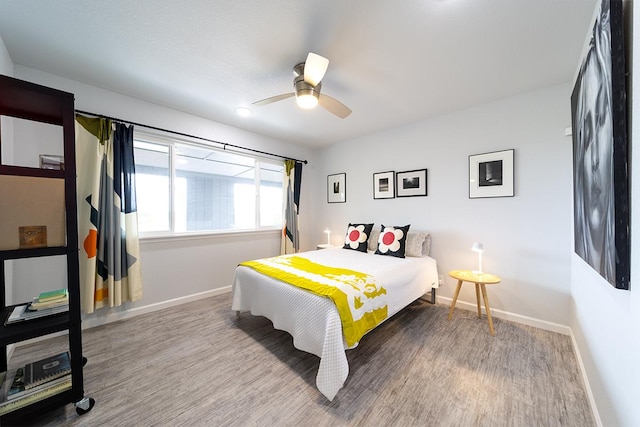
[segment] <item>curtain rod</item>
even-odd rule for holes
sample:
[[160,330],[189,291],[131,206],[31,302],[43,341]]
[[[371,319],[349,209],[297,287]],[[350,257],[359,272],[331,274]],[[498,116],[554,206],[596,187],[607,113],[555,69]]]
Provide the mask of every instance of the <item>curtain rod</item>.
[[154,130],[173,134],[185,137],[197,139],[217,144],[223,145],[223,150],[227,147],[232,147],[237,149],[249,151],[261,154],[284,159],[290,159],[300,163],[308,164],[308,160],[301,160],[255,149],[243,147],[206,138],[175,131],[152,126],[121,119],[95,113],[79,110],[75,110],[76,113],[80,113],[111,120],[121,122]]

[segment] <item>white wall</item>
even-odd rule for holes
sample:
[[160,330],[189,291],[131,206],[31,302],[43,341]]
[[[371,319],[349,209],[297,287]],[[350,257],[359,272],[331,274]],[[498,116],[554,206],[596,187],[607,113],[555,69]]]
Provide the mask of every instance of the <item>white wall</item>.
[[0,74],[9,76],[13,76],[13,69],[14,65],[4,43],[3,39],[0,36]]
[[[604,426],[640,426],[640,411],[637,406],[640,393],[640,284],[640,264],[637,259],[640,252],[640,221],[638,221],[640,209],[640,197],[631,197],[631,279],[629,291],[615,289],[574,253],[571,259],[571,291],[574,301],[574,316],[571,324],[593,394],[599,416]],[[632,119],[630,137],[630,183],[632,196],[640,186],[640,168],[632,166],[640,164],[640,150],[633,148],[633,143],[640,134],[640,120]],[[632,60],[640,57],[640,43],[634,43],[633,37],[627,37],[627,42],[631,44],[630,70],[632,78],[640,69],[640,62]],[[640,111],[640,86],[631,79],[631,113]],[[632,10],[632,27],[640,29],[640,11]]]
[[[7,150],[3,147],[7,145],[12,148],[13,144],[13,124],[11,120],[2,119],[0,118],[2,129],[2,158],[13,162],[12,149]],[[9,76],[13,76],[13,71],[14,65],[10,57],[2,38],[0,36],[0,74]],[[6,301],[12,301],[13,297],[13,290],[12,286],[13,280],[13,261],[7,261],[5,264],[5,295]]]
[[[438,291],[441,296],[452,298],[455,282],[445,274],[452,269],[476,269],[478,256],[469,249],[475,241],[484,243],[483,270],[501,276],[503,283],[489,288],[490,302],[497,315],[567,332],[569,306],[571,191],[571,138],[564,136],[565,128],[570,126],[569,85],[562,85],[451,114],[332,146],[319,153],[318,182],[326,182],[326,175],[346,172],[347,202],[343,204],[328,204],[322,194],[317,223],[314,228],[316,242],[322,242],[325,237],[322,231],[328,225],[333,231],[333,243],[340,244],[348,222],[372,222],[393,225],[411,224],[411,229],[430,231],[432,235],[432,256],[437,260],[440,274],[445,276],[445,286]],[[468,155],[515,148],[515,198],[468,199]],[[428,197],[373,200],[373,173],[392,170],[397,171],[428,168]],[[461,291],[460,301],[475,304],[475,293],[471,285]]]
[[40,154],[57,155],[63,155],[63,126],[16,118],[13,118],[13,136],[14,140],[29,143],[16,144],[13,148],[12,152],[13,161],[7,163],[19,166],[38,168],[40,167]]
[[[227,289],[231,284],[235,266],[242,260],[278,255],[280,246],[280,233],[275,231],[252,233],[233,233],[175,240],[161,239],[150,239],[141,241],[142,274],[144,285],[144,296],[141,301],[111,310],[100,310],[95,314],[85,317],[89,325],[99,324],[114,318],[126,317],[133,312],[140,312],[155,307],[182,301]],[[74,93],[76,109],[103,114],[153,126],[195,135],[236,145],[313,161],[311,150],[245,131],[181,112],[50,74],[16,65],[15,77]],[[302,194],[301,219],[302,223],[309,223],[311,210],[303,208],[310,205],[311,194]],[[28,281],[29,269],[15,269],[15,282]],[[310,237],[304,230],[301,236],[303,245],[309,245]],[[303,171],[303,183],[310,178],[306,167]]]

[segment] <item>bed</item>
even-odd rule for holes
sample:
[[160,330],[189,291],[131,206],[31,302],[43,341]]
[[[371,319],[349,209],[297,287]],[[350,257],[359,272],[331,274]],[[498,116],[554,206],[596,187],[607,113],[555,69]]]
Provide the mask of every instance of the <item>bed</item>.
[[[329,298],[320,296],[260,273],[252,268],[240,265],[236,269],[233,287],[232,309],[238,313],[248,311],[253,315],[264,316],[270,320],[276,329],[283,330],[292,335],[294,347],[320,357],[320,363],[316,379],[317,388],[327,399],[332,400],[346,381],[349,369],[345,351],[358,345],[348,345],[343,335],[342,323],[334,302]],[[304,252],[295,255],[319,264],[363,272],[374,277],[386,289],[387,319],[430,291],[433,303],[438,285],[438,275],[436,261],[428,256],[400,258],[338,248]]]

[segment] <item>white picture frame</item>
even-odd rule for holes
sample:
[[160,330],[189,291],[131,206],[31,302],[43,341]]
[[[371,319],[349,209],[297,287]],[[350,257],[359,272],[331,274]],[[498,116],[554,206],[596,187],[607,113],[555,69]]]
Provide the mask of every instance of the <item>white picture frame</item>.
[[514,149],[505,150],[469,156],[469,198],[514,197]]
[[396,197],[404,197],[427,196],[427,169],[418,169],[420,170],[405,171],[396,173]]
[[340,173],[338,174],[328,175],[327,180],[327,203],[346,203],[346,173]]
[[387,199],[395,197],[395,180],[394,171],[389,171],[385,172],[373,173],[373,199]]

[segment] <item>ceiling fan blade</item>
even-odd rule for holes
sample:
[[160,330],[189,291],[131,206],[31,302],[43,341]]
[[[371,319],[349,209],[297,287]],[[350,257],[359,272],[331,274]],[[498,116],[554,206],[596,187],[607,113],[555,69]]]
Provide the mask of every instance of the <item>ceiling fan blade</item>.
[[319,104],[324,108],[333,114],[343,119],[347,117],[351,114],[352,110],[336,99],[324,94],[319,94]]
[[324,76],[327,69],[329,63],[328,59],[314,53],[309,52],[304,67],[304,81],[314,86],[314,87],[318,85]]
[[287,94],[283,94],[263,99],[252,103],[252,105],[260,106],[265,105],[279,101],[292,97],[296,94],[292,93],[285,93]]

